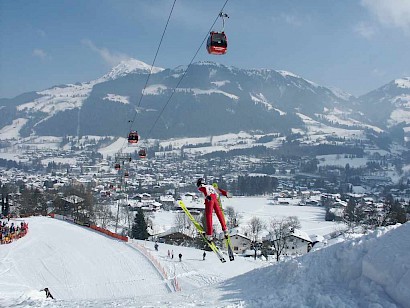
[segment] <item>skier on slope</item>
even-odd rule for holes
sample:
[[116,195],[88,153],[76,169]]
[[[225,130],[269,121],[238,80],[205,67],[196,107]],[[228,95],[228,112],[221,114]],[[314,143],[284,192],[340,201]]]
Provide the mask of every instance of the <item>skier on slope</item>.
[[219,204],[218,199],[219,196],[218,191],[224,196],[228,197],[228,192],[224,190],[219,188],[215,188],[214,186],[206,184],[203,178],[199,178],[197,181],[197,186],[199,191],[203,193],[205,197],[205,207],[206,229],[206,237],[208,241],[212,241],[213,237],[212,218],[213,211],[214,209],[220,223],[225,236],[226,237],[228,236],[228,232],[226,224],[223,213]]
[[46,297],[47,298],[49,298],[54,299],[54,298],[51,294],[51,293],[47,287],[39,291],[45,291]]

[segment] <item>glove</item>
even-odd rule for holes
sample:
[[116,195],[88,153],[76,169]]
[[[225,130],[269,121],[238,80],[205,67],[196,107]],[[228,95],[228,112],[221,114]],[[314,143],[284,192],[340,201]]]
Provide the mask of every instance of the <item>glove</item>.
[[206,200],[211,201],[211,196],[206,196]]

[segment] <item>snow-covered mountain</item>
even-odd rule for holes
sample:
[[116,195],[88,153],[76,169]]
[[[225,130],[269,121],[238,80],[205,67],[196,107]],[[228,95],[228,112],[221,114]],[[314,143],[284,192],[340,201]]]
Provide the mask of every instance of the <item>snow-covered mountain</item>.
[[[256,131],[261,133],[298,131],[307,133],[311,128],[307,117],[317,124],[333,128],[382,130],[390,125],[394,125],[404,118],[409,119],[409,78],[399,79],[358,99],[340,90],[326,88],[293,73],[282,70],[262,69],[241,69],[212,62],[200,62],[192,64],[182,80],[186,67],[181,66],[174,69],[151,68],[148,64],[132,59],[122,62],[102,77],[89,82],[56,86],[42,91],[26,93],[11,99],[0,99],[0,129],[18,119],[25,119],[25,124],[20,131],[20,136],[35,135],[100,135],[123,136],[128,132],[130,119],[134,119],[133,127],[143,134],[158,138],[189,136],[202,136],[243,131]],[[386,114],[380,115],[367,108],[367,104],[383,104],[388,101],[390,118],[385,118]],[[152,72],[148,86],[144,89],[147,77]]]
[[361,111],[365,113],[368,118],[374,123],[381,123],[382,125],[391,126],[401,123],[405,123],[406,126],[410,126],[410,77],[406,77],[391,81],[391,82],[369,93],[358,98],[358,106]]

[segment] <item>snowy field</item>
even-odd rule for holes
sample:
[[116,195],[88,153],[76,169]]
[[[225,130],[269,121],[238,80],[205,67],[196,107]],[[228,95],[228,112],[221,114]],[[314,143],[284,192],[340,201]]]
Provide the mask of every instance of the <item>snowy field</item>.
[[[275,307],[410,307],[410,224],[380,229],[372,234],[339,243],[310,253],[301,257],[277,264],[237,256],[235,261],[222,264],[210,251],[202,261],[202,250],[161,244],[156,252],[152,242],[137,241],[128,243],[119,242],[79,226],[45,217],[26,218],[29,225],[29,233],[23,238],[13,243],[0,246],[0,307],[256,307],[260,308]],[[137,250],[135,244],[142,246],[167,272],[169,278],[165,279],[147,258]],[[46,299],[44,293],[38,290],[48,286],[56,300]],[[175,277],[182,291],[175,292],[170,283]],[[168,250],[174,251],[174,259],[168,257]],[[178,259],[178,253],[182,253],[182,261]]]
[[[343,229],[345,226],[337,222],[325,221],[325,211],[324,207],[312,206],[282,205],[275,205],[266,197],[234,197],[228,199],[222,196],[223,207],[225,208],[229,206],[233,207],[235,211],[241,215],[239,231],[244,234],[249,223],[253,217],[258,217],[268,226],[271,219],[280,219],[289,216],[297,216],[301,224],[301,230],[310,235],[314,234],[319,235],[325,235]],[[165,231],[174,225],[175,212],[173,215],[166,211],[162,211],[153,214],[153,219],[156,233]],[[184,199],[185,204],[190,207],[204,208],[204,202],[202,196],[196,201],[191,201]],[[218,221],[214,213],[213,220],[217,231],[219,227]],[[268,232],[264,231],[261,235]]]

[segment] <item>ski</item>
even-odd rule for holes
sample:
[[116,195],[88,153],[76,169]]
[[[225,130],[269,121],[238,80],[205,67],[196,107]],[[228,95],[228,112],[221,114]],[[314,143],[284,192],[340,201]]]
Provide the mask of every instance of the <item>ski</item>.
[[204,229],[200,223],[195,219],[182,201],[183,200],[179,200],[178,203],[179,205],[194,225],[198,231],[198,232],[203,240],[217,256],[222,263],[225,263],[226,261],[223,255],[213,241],[208,241],[208,239],[206,238]]
[[225,242],[227,247],[229,259],[230,261],[234,261],[234,255],[233,250],[231,244],[230,236],[228,234],[226,238],[225,237]]

